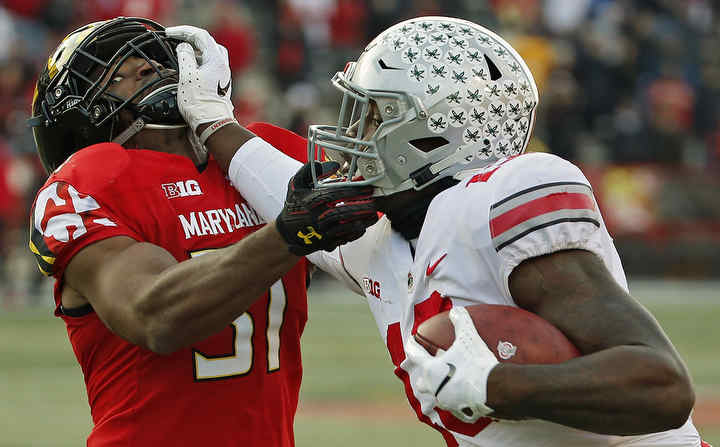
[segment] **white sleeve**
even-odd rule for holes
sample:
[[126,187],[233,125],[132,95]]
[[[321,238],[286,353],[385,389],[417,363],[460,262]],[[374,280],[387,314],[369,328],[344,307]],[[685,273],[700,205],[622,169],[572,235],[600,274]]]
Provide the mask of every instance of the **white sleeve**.
[[541,153],[533,153],[517,157],[498,170],[491,178],[493,195],[489,211],[489,228],[492,247],[500,259],[500,280],[504,282],[506,289],[509,275],[516,266],[526,259],[566,249],[583,249],[591,251],[604,258],[605,251],[603,247],[604,225],[589,182],[577,166],[557,156]]
[[283,209],[289,180],[300,168],[302,164],[271,145],[259,137],[255,137],[245,143],[237,150],[230,163],[228,174],[230,182],[240,193],[258,212],[268,222],[274,220]]
[[[272,221],[279,215],[284,205],[289,180],[300,168],[302,164],[271,145],[259,137],[255,137],[248,141],[237,150],[230,163],[228,175],[231,183],[259,214],[268,222]],[[345,269],[341,250],[337,248],[331,252],[319,251],[306,256],[308,260],[322,270],[339,280],[354,292],[363,296],[363,292],[358,283]]]
[[349,289],[359,295],[364,297],[364,293],[358,281],[350,274],[345,265],[342,250],[347,246],[343,246],[337,248],[331,252],[327,252],[322,250],[312,253],[306,256],[310,262],[339,281]]
[[361,285],[363,275],[367,272],[369,267],[376,259],[385,257],[384,253],[391,247],[390,238],[392,234],[389,220],[384,215],[374,224],[367,228],[363,236],[339,247],[329,253],[324,251],[318,251],[307,256],[308,260],[343,283],[347,288],[364,297],[365,293]]

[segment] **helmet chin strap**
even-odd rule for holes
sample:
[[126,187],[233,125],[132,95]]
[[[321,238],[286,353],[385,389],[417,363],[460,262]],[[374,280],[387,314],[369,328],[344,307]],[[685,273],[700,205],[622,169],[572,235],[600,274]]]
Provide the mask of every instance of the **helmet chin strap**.
[[192,147],[198,160],[202,163],[206,163],[208,158],[208,152],[206,147],[201,143],[198,135],[194,132],[190,126],[187,126],[186,136]]
[[142,117],[136,119],[131,125],[113,139],[112,142],[122,145],[139,132],[146,126],[146,124]]
[[186,124],[159,124],[147,123],[144,127],[148,129],[176,129],[188,127],[188,125]]
[[139,132],[144,129],[162,130],[165,129],[177,129],[189,127],[186,122],[152,123],[146,121],[147,119],[156,120],[168,119],[168,110],[172,110],[176,105],[175,99],[176,95],[177,84],[169,84],[156,89],[144,97],[138,104],[135,113],[142,115],[130,124],[130,126],[114,138],[112,142],[122,145]]
[[112,142],[122,145],[135,135],[145,128],[150,129],[179,129],[188,127],[188,124],[158,124],[146,123],[142,117],[135,120],[127,129],[115,137]]
[[205,163],[207,159],[207,150],[200,142],[198,137],[192,132],[187,124],[146,124],[142,118],[138,118],[124,131],[113,139],[112,142],[122,145],[139,132],[145,128],[150,129],[172,129],[187,128],[189,132],[186,132],[188,140],[190,143],[197,158],[201,163]]

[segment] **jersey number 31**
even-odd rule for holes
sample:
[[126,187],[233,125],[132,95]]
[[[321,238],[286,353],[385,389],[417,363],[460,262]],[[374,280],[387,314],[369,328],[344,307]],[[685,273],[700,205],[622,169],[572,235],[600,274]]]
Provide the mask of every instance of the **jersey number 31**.
[[[234,346],[232,354],[220,356],[209,356],[193,349],[195,380],[215,380],[248,374],[253,366],[254,347],[252,342],[255,326],[251,313],[245,312],[232,322]],[[271,372],[280,368],[280,334],[287,300],[284,285],[280,279],[270,287],[268,299],[266,339],[268,348],[267,357],[267,371]],[[197,256],[209,252],[204,251],[193,254]]]

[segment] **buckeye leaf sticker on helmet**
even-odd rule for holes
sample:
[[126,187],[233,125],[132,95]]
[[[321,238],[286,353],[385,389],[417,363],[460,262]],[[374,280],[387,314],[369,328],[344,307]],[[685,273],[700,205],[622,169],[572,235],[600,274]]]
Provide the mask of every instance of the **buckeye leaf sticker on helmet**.
[[[376,186],[376,195],[387,195],[413,188],[419,190],[444,177],[454,176],[462,171],[484,167],[498,159],[523,152],[528,145],[539,95],[534,79],[524,60],[505,40],[486,28],[464,20],[446,17],[420,17],[399,23],[380,34],[366,48],[351,70],[337,73],[332,82],[344,95],[336,125],[314,125],[309,130],[309,156],[318,160],[324,156],[346,164],[345,178],[317,182],[318,187],[331,187],[351,183]],[[379,113],[383,121],[372,134],[363,135],[360,131],[373,113]]]

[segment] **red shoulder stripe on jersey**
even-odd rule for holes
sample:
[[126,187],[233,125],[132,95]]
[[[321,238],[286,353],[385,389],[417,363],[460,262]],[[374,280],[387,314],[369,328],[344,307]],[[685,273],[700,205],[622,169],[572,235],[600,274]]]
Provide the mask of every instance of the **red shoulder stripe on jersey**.
[[517,240],[537,230],[561,223],[570,222],[588,222],[600,228],[600,218],[590,186],[584,183],[576,182],[554,182],[534,186],[513,194],[497,202],[491,206],[489,215],[491,235],[494,247],[498,251]]
[[555,211],[567,209],[582,209],[595,210],[595,205],[593,200],[585,194],[581,193],[555,193],[544,197],[533,200],[518,206],[490,220],[491,234],[493,238],[503,233],[521,223],[538,216]]

